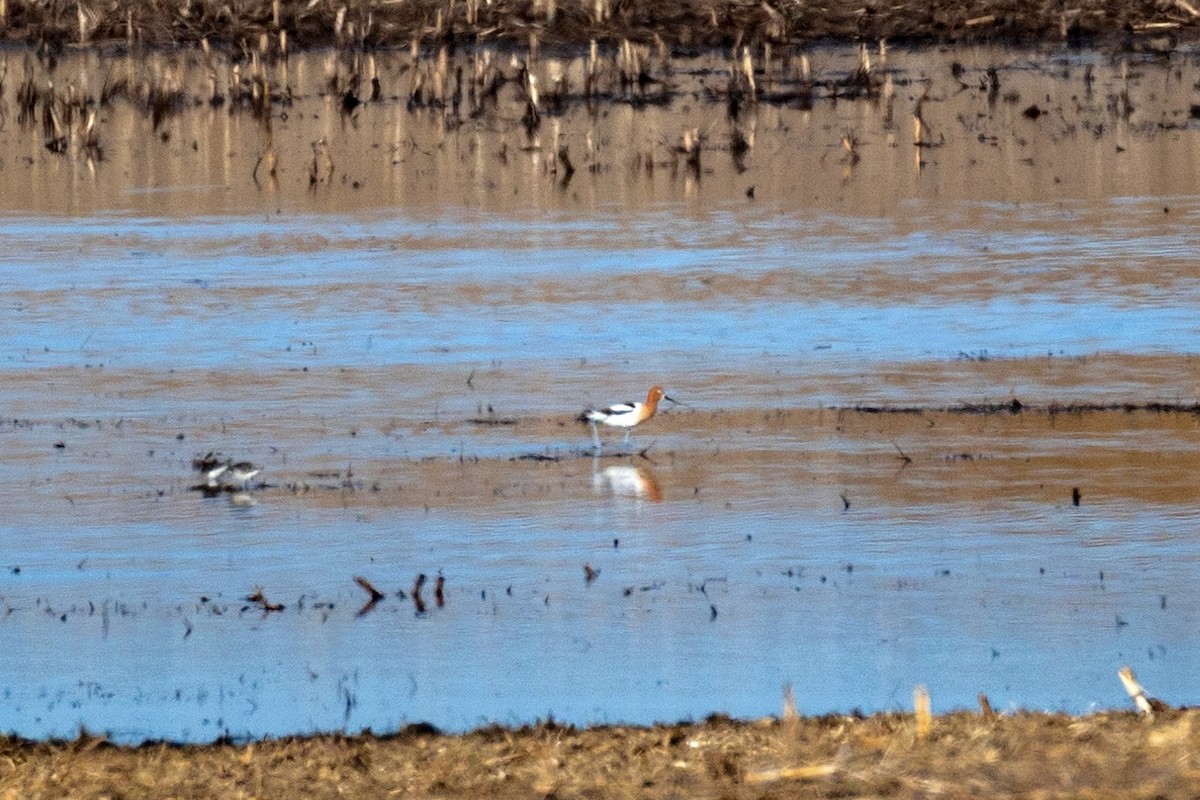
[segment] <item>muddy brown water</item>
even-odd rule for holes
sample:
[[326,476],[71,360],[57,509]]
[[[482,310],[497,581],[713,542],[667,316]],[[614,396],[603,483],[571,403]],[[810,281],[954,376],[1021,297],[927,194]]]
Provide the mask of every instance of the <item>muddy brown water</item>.
[[[758,74],[764,97],[729,116],[729,64],[719,53],[658,68],[659,96],[620,96],[615,60],[600,68],[608,96],[590,104],[575,90],[531,132],[512,52],[460,52],[464,68],[486,61],[506,79],[475,114],[412,98],[417,75],[436,76],[436,56],[378,55],[351,85],[345,60],[316,52],[270,66],[270,85],[292,90],[261,122],[249,110],[209,104],[209,73],[225,88],[235,66],[217,55],[157,53],[126,61],[75,53],[54,67],[20,61],[36,88],[87,95],[121,77],[127,90],[96,110],[100,151],[86,148],[78,115],[60,153],[47,149],[44,128],[17,120],[11,81],[5,91],[0,353],[4,490],[0,585],[0,728],[28,737],[71,736],[82,726],[125,742],[393,729],[421,720],[451,731],[550,717],[580,724],[771,714],[790,683],[805,713],[907,708],[914,684],[929,685],[937,711],[972,705],[983,690],[997,707],[1084,711],[1126,704],[1114,671],[1128,663],[1158,695],[1195,703],[1195,486],[1198,197],[1192,105],[1200,71],[1189,51],[1160,57],[985,48],[890,50],[869,98],[846,95],[859,55],[834,48],[781,54]],[[575,415],[586,406],[640,398],[654,382],[682,401],[637,430],[629,447],[607,430],[599,457]],[[263,467],[248,495],[197,492],[192,460],[211,451]],[[587,59],[542,57],[537,76],[579,87]],[[159,85],[178,85],[184,99],[156,123],[139,97]],[[381,78],[381,96],[347,112],[329,77],[365,95],[369,68]],[[813,74],[811,102],[796,100],[805,57]],[[369,610],[357,575],[387,594]],[[678,149],[694,127],[699,163]],[[277,612],[245,599],[258,587]]]

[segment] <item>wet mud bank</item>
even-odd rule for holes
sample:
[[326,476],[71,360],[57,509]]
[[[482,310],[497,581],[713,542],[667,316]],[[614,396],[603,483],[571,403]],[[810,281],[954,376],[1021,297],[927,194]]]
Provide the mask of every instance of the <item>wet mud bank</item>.
[[1039,713],[990,714],[956,712],[921,722],[909,714],[769,719],[745,723],[717,717],[695,724],[577,729],[550,723],[518,729],[487,728],[459,736],[443,736],[428,726],[415,725],[394,736],[330,736],[196,747],[148,744],[138,748],[114,747],[86,735],[72,742],[44,744],[0,738],[0,784],[11,798],[149,798],[171,796],[226,798],[276,796],[332,797],[581,798],[728,798],[888,796],[893,798],[1014,796],[1119,798],[1190,797],[1200,770],[1194,743],[1200,732],[1200,711],[1168,711],[1148,719],[1129,711],[1075,716]]
[[[992,45],[931,49],[872,41],[869,45],[752,44],[686,52],[657,41],[551,49],[534,36],[519,46],[430,44],[385,51],[352,47],[292,52],[270,38],[243,52],[191,47],[114,53],[91,47],[55,55],[33,49],[10,51],[0,95],[14,122],[0,129],[0,146],[10,159],[0,178],[0,211],[61,214],[111,210],[185,217],[193,213],[354,213],[406,207],[531,212],[651,208],[677,202],[694,209],[754,206],[892,216],[898,232],[945,224],[945,218],[913,220],[906,201],[1073,202],[1143,195],[1188,195],[1198,180],[1191,152],[1197,131],[1194,89],[1200,74],[1182,46],[1163,54],[1122,49],[1073,50],[1054,43],[1015,49]],[[294,251],[321,247],[318,241],[292,241]],[[1168,203],[1161,225],[1174,223]]]
[[[1200,490],[1190,478],[1200,467],[1192,442],[1200,431],[1200,407],[1192,403],[1025,403],[1016,400],[942,407],[901,405],[834,408],[754,408],[666,411],[638,429],[630,444],[605,430],[597,451],[586,426],[569,417],[516,413],[493,417],[446,417],[439,420],[345,417],[333,422],[320,415],[297,414],[254,427],[222,421],[186,425],[166,418],[18,418],[0,422],[12,452],[41,477],[29,493],[55,507],[65,502],[96,502],[104,509],[101,521],[119,523],[123,511],[119,498],[149,498],[172,505],[191,504],[253,490],[256,498],[273,505],[308,508],[449,510],[477,515],[512,512],[515,503],[576,504],[607,495],[704,505],[771,502],[786,496],[791,504],[842,506],[843,501],[896,509],[960,504],[966,494],[975,504],[1030,503],[1049,509],[1067,502],[1113,507],[1129,503],[1181,508],[1200,500]],[[250,455],[258,472],[243,481],[230,470],[206,482],[201,463],[225,464]],[[91,476],[87,487],[74,484],[81,469]],[[235,446],[249,434],[253,443]]]
[[674,412],[655,420],[628,446],[611,436],[597,453],[588,441],[585,427],[556,418],[515,418],[504,429],[520,443],[547,442],[506,457],[486,454],[497,437],[494,427],[469,420],[437,426],[446,437],[465,442],[462,453],[416,460],[376,459],[360,462],[351,476],[329,464],[300,475],[276,475],[284,481],[272,489],[303,504],[475,509],[504,506],[519,499],[538,502],[578,502],[607,492],[651,501],[739,502],[800,493],[806,503],[858,503],[904,508],[960,502],[965,493],[981,505],[1010,502],[1058,505],[1141,503],[1176,505],[1200,501],[1200,491],[1187,478],[1200,464],[1190,444],[1200,429],[1200,409],[1192,404],[1126,403],[1102,406],[1062,403],[1014,408],[1019,402],[939,408],[881,407]]

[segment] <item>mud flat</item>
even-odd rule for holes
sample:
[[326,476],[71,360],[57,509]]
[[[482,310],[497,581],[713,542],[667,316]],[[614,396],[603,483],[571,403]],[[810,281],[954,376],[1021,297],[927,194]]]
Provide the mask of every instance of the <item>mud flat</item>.
[[[387,50],[353,46],[295,52],[270,39],[249,47],[13,49],[5,54],[6,78],[0,87],[11,120],[0,132],[8,163],[0,178],[0,209],[19,213],[76,214],[113,211],[187,217],[195,213],[357,213],[406,207],[421,216],[461,208],[537,214],[619,208],[632,212],[676,202],[693,212],[750,205],[884,217],[902,233],[965,213],[953,203],[1106,202],[1112,197],[1188,195],[1199,181],[1194,161],[1197,67],[1184,46],[1162,52],[1130,46],[1083,49],[1037,40],[1019,48],[987,41],[951,48],[876,41],[857,45],[785,42],[683,49],[651,40],[550,47],[533,34],[527,41],[456,46],[435,40]],[[913,221],[911,200],[929,201],[947,212]],[[294,250],[321,246],[313,240],[294,242]]]

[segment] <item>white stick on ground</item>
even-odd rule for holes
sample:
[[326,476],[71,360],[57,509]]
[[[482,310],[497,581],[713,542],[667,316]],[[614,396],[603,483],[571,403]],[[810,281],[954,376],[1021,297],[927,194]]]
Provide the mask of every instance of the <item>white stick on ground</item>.
[[1118,675],[1125,689],[1139,710],[1144,714],[1149,716],[1153,714],[1153,708],[1152,703],[1128,666],[1124,666],[1118,671]]
[[926,740],[930,734],[932,727],[932,720],[930,696],[925,686],[919,684],[913,691],[915,717],[916,721],[916,736],[918,740]]

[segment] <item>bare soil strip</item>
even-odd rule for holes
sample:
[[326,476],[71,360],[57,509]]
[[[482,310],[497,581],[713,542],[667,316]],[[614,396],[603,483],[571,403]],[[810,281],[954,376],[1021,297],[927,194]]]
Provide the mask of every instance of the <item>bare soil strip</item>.
[[153,744],[122,749],[85,735],[73,742],[43,744],[0,738],[0,786],[3,798],[249,798],[253,797],[658,798],[996,797],[1007,796],[1126,798],[1191,796],[1200,774],[1200,755],[1195,746],[1200,728],[1200,711],[1171,711],[1148,718],[1126,711],[1075,717],[1044,713],[991,714],[986,706],[982,714],[959,712],[933,718],[926,731],[913,715],[837,716],[736,722],[718,716],[696,724],[575,729],[550,722],[517,730],[490,728],[460,736],[442,735],[427,726],[413,726],[394,736],[328,736],[200,747]]

